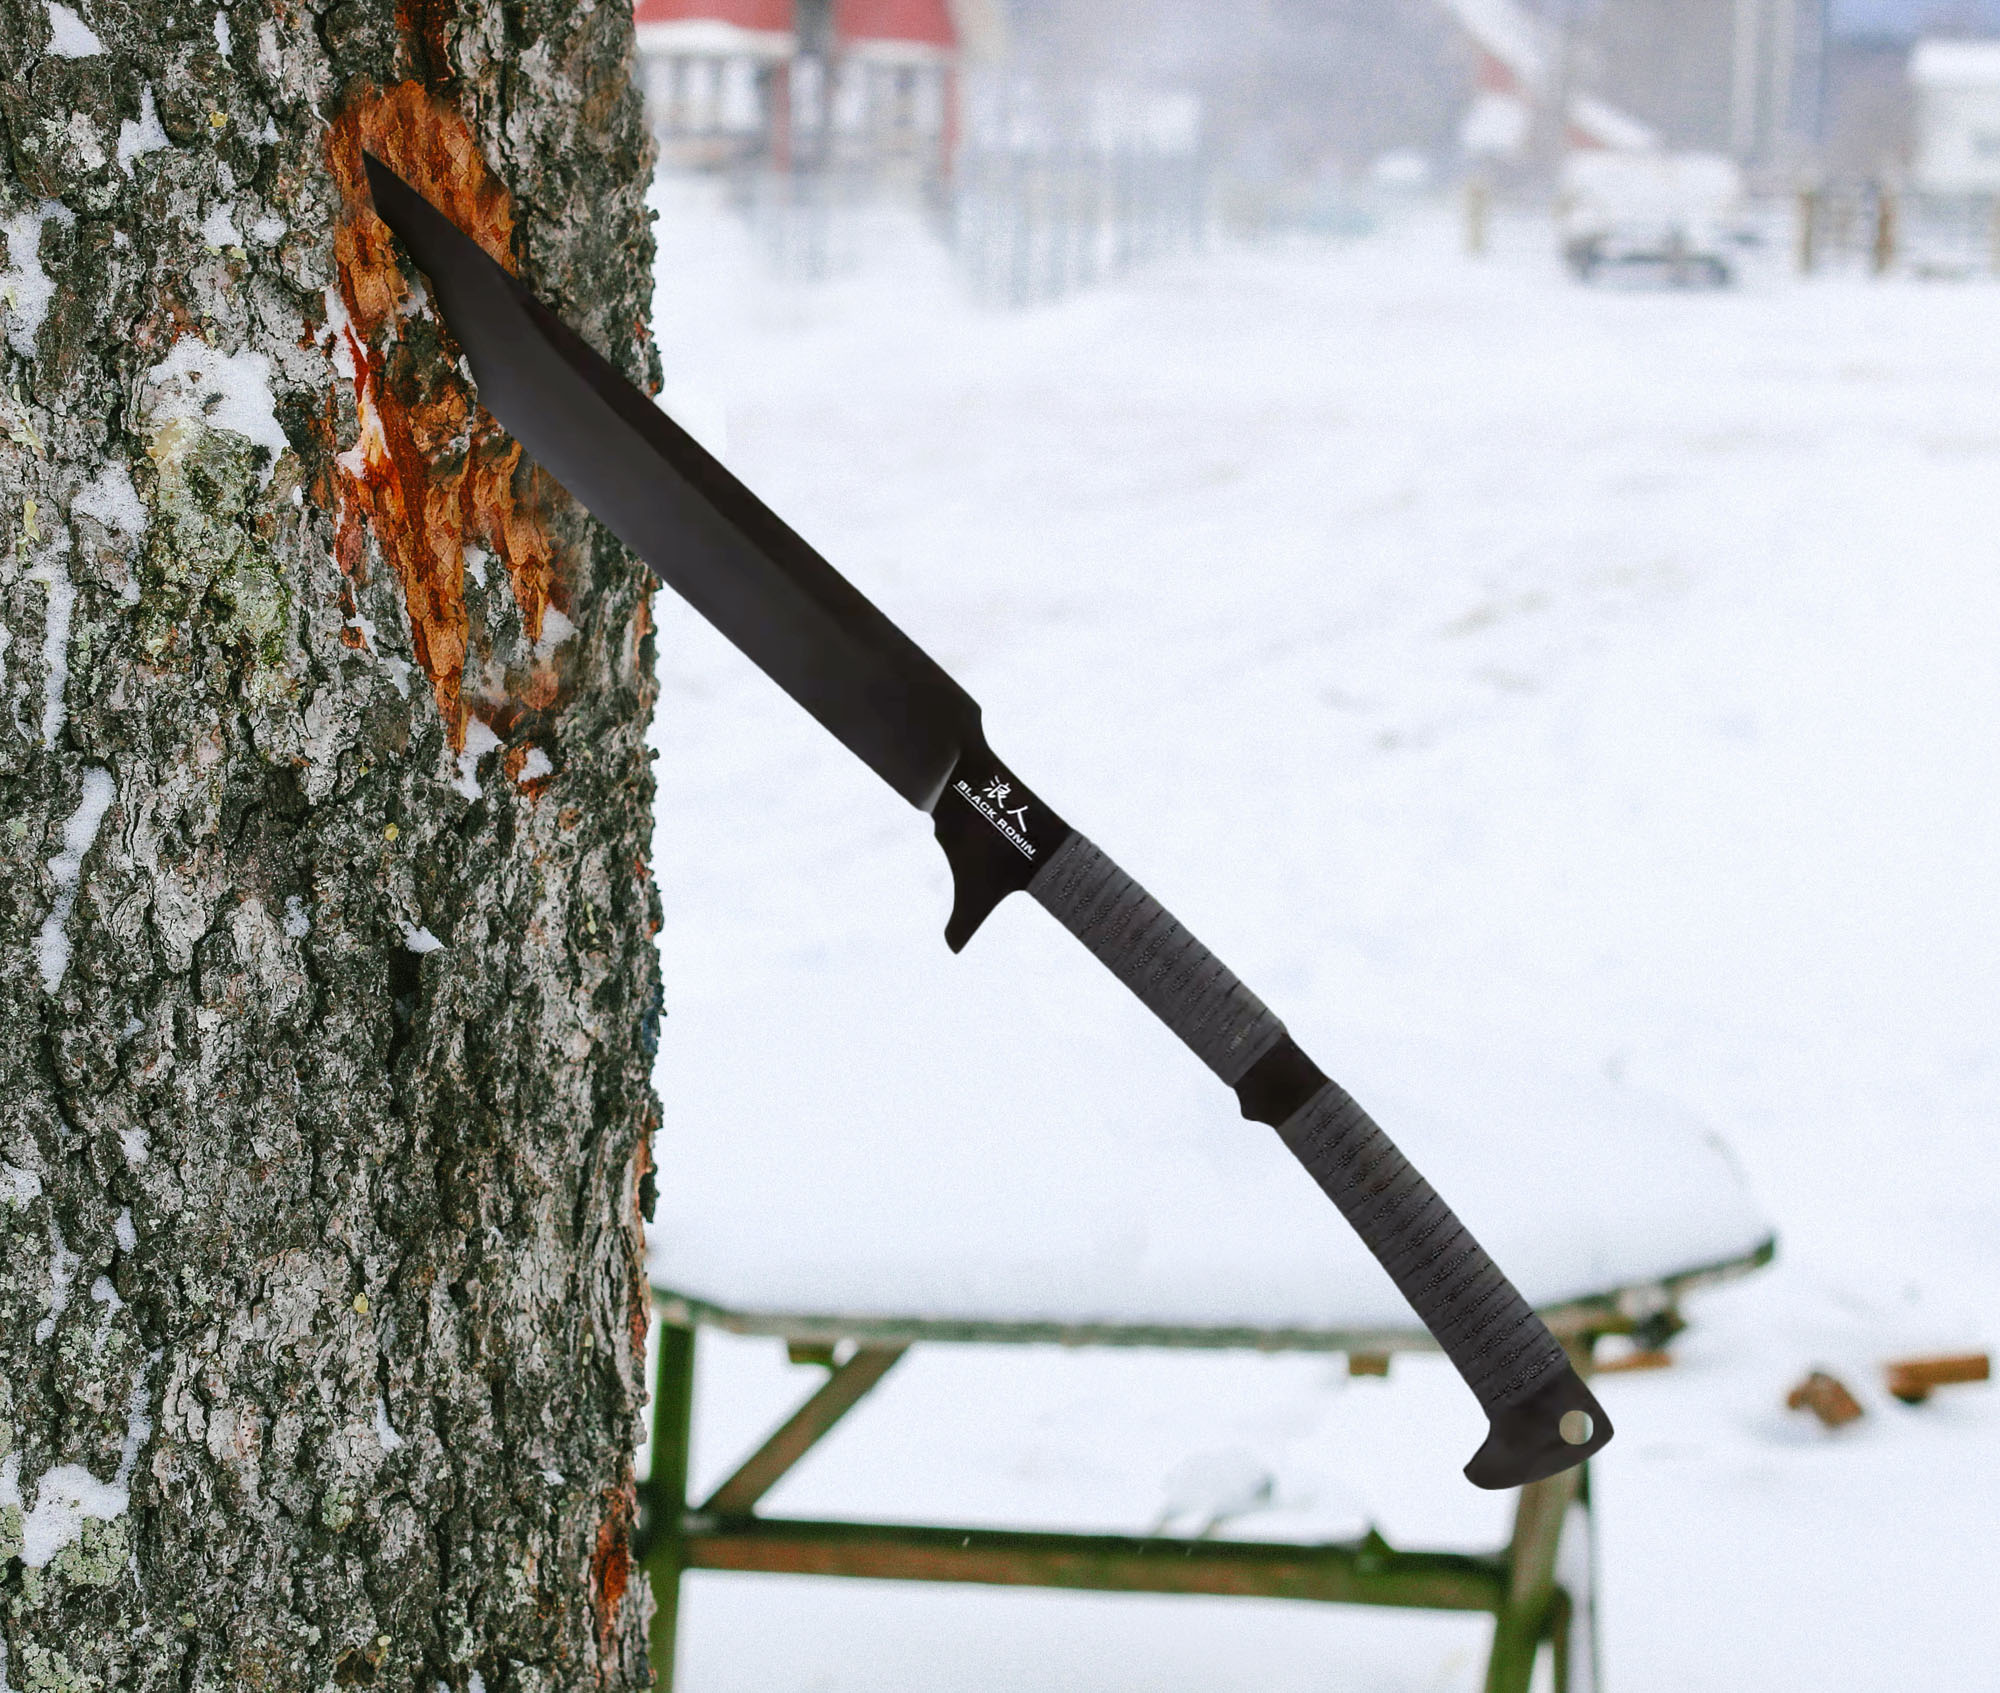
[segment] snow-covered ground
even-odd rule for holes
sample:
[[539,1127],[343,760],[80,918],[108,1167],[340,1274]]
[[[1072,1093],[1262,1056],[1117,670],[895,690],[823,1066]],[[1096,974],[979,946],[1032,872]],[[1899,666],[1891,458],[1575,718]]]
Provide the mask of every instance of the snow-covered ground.
[[[663,187],[657,322],[672,409],[982,700],[995,749],[1209,940],[1336,1075],[1389,1066],[1414,1043],[1508,1056],[1683,1104],[1721,1131],[1782,1242],[1774,1268],[1694,1304],[1673,1370],[1602,1381],[1620,1435],[1596,1466],[1605,1674],[1615,1693],[2000,1687],[2000,1391],[1962,1387],[1908,1410],[1880,1391],[1882,1358],[2000,1342],[2000,896],[2000,288],[1759,277],[1726,294],[1601,293],[1571,285],[1537,237],[1468,262],[1441,216],[1343,246],[1210,253],[1048,309],[1003,317],[964,304],[939,253],[891,227],[858,273],[805,291],[765,281],[744,232],[695,189]],[[666,902],[661,1233],[722,1227],[741,1263],[784,1265],[788,1231],[701,1189],[720,1136],[787,1157],[848,1135],[873,1164],[886,1253],[902,1207],[918,1239],[926,1146],[869,1139],[870,1100],[937,1096],[940,1145],[969,1100],[1004,1121],[1012,1087],[1187,1064],[1221,1147],[1258,1133],[1144,1015],[1067,1026],[1119,992],[1028,902],[1011,900],[958,960],[942,951],[947,879],[927,827],[680,604],[662,595],[658,869]],[[1205,1485],[1269,1473],[1272,1502],[1232,1526],[1256,1538],[1348,1533],[1373,1520],[1399,1545],[1497,1543],[1506,1506],[1458,1477],[1481,1419],[1440,1360],[1400,1359],[1390,1382],[1346,1381],[1335,1359],[937,1347],[914,1354],[768,1502],[784,1513],[1147,1529]],[[1290,1605],[691,1576],[683,1605],[682,1684],[688,1690],[1458,1690],[1478,1685],[1485,1623]],[[815,1378],[768,1343],[704,1337],[694,1486],[716,1481]],[[1815,1364],[1842,1375],[1869,1415],[1836,1437],[1781,1409],[1785,1390]],[[811,1111],[736,1122],[760,1065]],[[1037,1107],[1020,1130],[1062,1184],[1066,1126]],[[879,1004],[902,1038],[851,1051],[855,1004]],[[1033,1193],[996,1194],[1033,1249]],[[1480,1062],[1455,1058],[1452,1084],[1476,1100]],[[1509,1206],[1439,1183],[1463,1212]]]

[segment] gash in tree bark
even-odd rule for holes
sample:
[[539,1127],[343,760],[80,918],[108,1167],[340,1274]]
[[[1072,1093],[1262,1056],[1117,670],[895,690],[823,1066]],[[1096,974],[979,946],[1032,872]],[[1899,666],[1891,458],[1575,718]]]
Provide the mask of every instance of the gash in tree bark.
[[365,144],[440,203],[635,378],[650,373],[644,140],[629,78],[630,8],[605,0],[342,0],[339,5],[0,0],[0,1336],[0,1688],[8,1693],[357,1687],[540,1690],[645,1686],[646,1594],[628,1559],[646,1311],[638,1217],[648,1197],[649,1056],[659,1018],[643,725],[651,704],[646,576],[482,415],[449,338],[369,210],[358,161]]

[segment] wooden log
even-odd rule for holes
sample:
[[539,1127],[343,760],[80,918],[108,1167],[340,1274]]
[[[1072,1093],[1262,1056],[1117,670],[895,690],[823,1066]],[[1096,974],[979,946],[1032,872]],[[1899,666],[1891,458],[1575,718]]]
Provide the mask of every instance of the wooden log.
[[1988,1353],[1976,1353],[1926,1356],[1889,1362],[1883,1368],[1885,1385],[1891,1394],[1903,1403],[1913,1405],[1923,1403],[1934,1389],[1941,1386],[1990,1380],[1990,1359]]
[[1864,1414],[1862,1408],[1845,1385],[1830,1374],[1815,1370],[1790,1392],[1786,1401],[1788,1408],[1809,1410],[1829,1429],[1839,1428],[1860,1419]]

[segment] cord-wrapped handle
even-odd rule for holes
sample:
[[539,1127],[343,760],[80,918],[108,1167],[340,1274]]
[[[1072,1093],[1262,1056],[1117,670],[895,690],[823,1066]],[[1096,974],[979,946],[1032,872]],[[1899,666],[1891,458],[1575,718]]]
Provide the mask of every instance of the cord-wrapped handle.
[[1285,1036],[1284,1026],[1239,979],[1155,899],[1087,838],[1073,831],[1028,882],[1028,891],[1118,977],[1230,1088]]
[[1479,1486],[1509,1487],[1559,1471],[1601,1449],[1612,1436],[1611,1422],[1575,1373],[1561,1344],[1430,1184],[1346,1091],[1329,1079],[1308,1102],[1277,1125],[1278,1133],[1383,1266],[1488,1413],[1492,1432],[1465,1472]]
[[1027,889],[1237,1093],[1247,1116],[1270,1123],[1375,1255],[1489,1414],[1490,1435],[1465,1472],[1484,1487],[1512,1487],[1560,1471],[1588,1457],[1611,1439],[1612,1425],[1571,1365],[1562,1346],[1431,1186],[1353,1099],[1300,1052],[1279,1020],[1191,933],[1088,839],[1074,832],[1036,871]]

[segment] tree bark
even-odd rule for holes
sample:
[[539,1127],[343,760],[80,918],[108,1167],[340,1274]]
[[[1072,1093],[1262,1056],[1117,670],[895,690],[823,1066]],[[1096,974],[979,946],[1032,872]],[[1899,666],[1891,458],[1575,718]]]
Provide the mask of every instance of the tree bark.
[[647,1307],[640,1251],[658,995],[644,724],[652,703],[647,578],[480,413],[452,342],[367,205],[358,152],[369,145],[457,218],[631,376],[651,379],[645,142],[629,77],[632,17],[620,0],[232,0],[224,10],[132,0],[0,0],[0,1383],[0,1691],[374,1687],[521,1690],[644,1686],[647,1597],[627,1558]]

